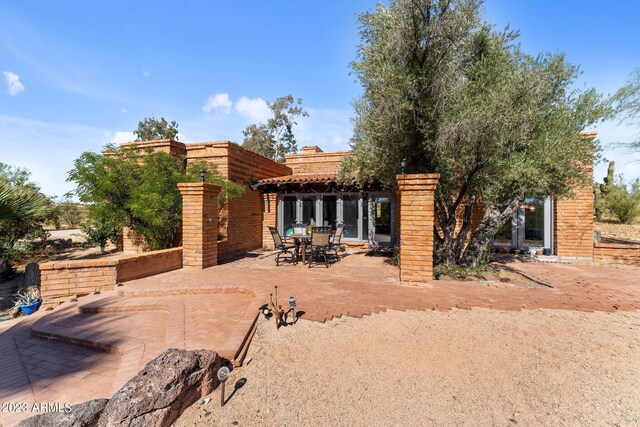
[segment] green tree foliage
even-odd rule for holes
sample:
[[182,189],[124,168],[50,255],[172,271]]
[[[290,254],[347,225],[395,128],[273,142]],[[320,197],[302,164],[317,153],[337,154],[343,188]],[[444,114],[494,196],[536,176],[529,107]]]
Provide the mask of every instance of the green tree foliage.
[[70,228],[75,228],[82,222],[83,218],[83,214],[82,210],[78,204],[67,199],[57,204],[60,221],[65,225]]
[[[626,85],[620,89],[611,97],[610,101],[613,107],[613,116],[618,117],[621,122],[636,125],[640,125],[640,66],[634,70]],[[640,150],[640,138],[628,145],[632,150]]]
[[617,183],[613,185],[609,192],[603,195],[604,205],[607,213],[613,218],[623,224],[632,224],[640,215],[640,180],[636,179],[628,187],[621,175]]
[[[407,173],[441,173],[435,203],[436,219],[441,228],[436,235],[436,253],[440,262],[475,266],[481,261],[493,236],[527,197],[540,198],[551,195],[568,195],[573,184],[588,179],[580,165],[590,163],[597,148],[595,141],[578,135],[580,131],[606,113],[599,95],[593,90],[572,90],[579,69],[567,62],[563,54],[526,55],[516,42],[517,34],[508,30],[499,33],[480,19],[480,0],[397,0],[360,15],[362,41],[352,66],[364,89],[363,97],[355,104],[356,116],[351,155],[343,161],[342,176],[359,171],[361,181],[376,176],[392,188],[402,159],[407,159]],[[471,228],[471,212],[477,200],[482,200],[485,214],[476,230]]]
[[138,128],[132,132],[137,136],[136,141],[143,141],[163,139],[169,139],[178,140],[178,124],[174,121],[168,122],[163,116],[159,120],[154,117],[146,118],[138,123]]
[[97,220],[91,223],[83,224],[81,225],[81,229],[86,238],[88,243],[99,245],[101,254],[104,254],[107,243],[110,241],[115,244],[118,243],[122,233],[121,228],[105,219]]
[[107,155],[85,152],[74,162],[74,169],[69,172],[68,180],[76,183],[77,187],[74,192],[82,203],[89,203],[88,214],[92,228],[108,224],[105,228],[119,228],[126,226],[133,228],[144,236],[151,249],[161,249],[170,247],[174,242],[174,238],[181,225],[182,204],[177,184],[181,182],[196,182],[200,180],[199,171],[205,168],[207,182],[218,184],[223,186],[220,197],[221,202],[238,197],[243,191],[242,187],[218,175],[215,166],[206,162],[194,163],[184,170],[185,159],[150,150],[140,151],[134,145],[120,148],[107,147]]
[[286,96],[277,98],[273,103],[267,103],[273,115],[266,123],[254,124],[247,127],[243,132],[244,137],[243,146],[248,149],[267,157],[280,162],[284,162],[286,154],[297,152],[297,142],[293,133],[293,128],[297,123],[296,119],[299,117],[307,117],[308,113],[301,108],[302,101],[299,97],[296,101],[291,94]]

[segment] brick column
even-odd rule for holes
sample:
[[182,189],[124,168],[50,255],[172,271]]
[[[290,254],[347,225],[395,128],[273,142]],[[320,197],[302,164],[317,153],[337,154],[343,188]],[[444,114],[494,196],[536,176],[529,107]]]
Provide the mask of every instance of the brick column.
[[272,249],[274,248],[274,242],[268,227],[277,227],[277,194],[273,193],[262,194],[262,244],[263,248]]
[[591,179],[573,188],[573,194],[571,198],[555,198],[554,203],[554,234],[555,254],[559,256],[587,260],[592,260],[594,255],[594,247],[595,213],[593,189],[593,165],[587,165],[585,171]]
[[431,282],[433,278],[434,216],[434,194],[440,175],[436,174],[397,175],[400,203],[400,282],[414,284]]
[[179,183],[178,187],[182,197],[182,222],[183,244],[183,268],[201,269],[216,265],[218,256],[217,251],[218,221],[218,196],[222,186],[206,183]]

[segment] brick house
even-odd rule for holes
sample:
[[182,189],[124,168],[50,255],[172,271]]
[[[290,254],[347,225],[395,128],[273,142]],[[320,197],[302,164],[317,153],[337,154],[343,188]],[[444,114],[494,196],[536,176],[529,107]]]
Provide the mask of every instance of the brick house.
[[[148,148],[185,157],[187,163],[203,159],[215,164],[221,175],[244,186],[245,192],[243,196],[228,203],[222,219],[226,224],[226,237],[218,242],[218,257],[222,258],[257,248],[273,246],[267,226],[276,226],[282,235],[290,234],[294,223],[334,226],[339,222],[345,225],[343,241],[354,244],[367,244],[372,230],[377,245],[391,247],[399,243],[402,217],[406,223],[411,217],[408,211],[402,216],[400,195],[384,189],[379,183],[369,182],[359,187],[355,182],[338,184],[337,174],[342,158],[348,152],[325,152],[316,146],[303,147],[300,153],[287,155],[283,165],[229,142],[212,142],[189,144],[171,140],[136,142],[141,149]],[[574,197],[570,199],[527,200],[497,235],[493,243],[494,248],[548,248],[552,254],[562,257],[581,259],[593,259],[594,206],[592,187],[588,185],[574,189]],[[125,239],[125,251],[139,250],[140,246],[132,239]],[[596,133],[584,133],[585,137],[594,138]],[[586,169],[592,175],[592,165]]]
[[[151,149],[182,157],[186,166],[191,162],[203,160],[216,165],[219,174],[243,186],[245,191],[242,196],[219,208],[217,195],[222,187],[206,183],[180,183],[179,188],[183,202],[183,220],[180,247],[159,251],[147,252],[143,240],[131,230],[125,230],[123,241],[125,253],[113,259],[56,261],[40,264],[42,297],[45,305],[51,305],[98,290],[112,290],[119,283],[180,268],[201,269],[216,265],[220,259],[263,247],[274,247],[268,226],[277,227],[282,234],[289,234],[295,222],[332,226],[342,222],[345,226],[343,241],[350,244],[400,248],[400,280],[405,283],[425,283],[433,280],[434,194],[439,178],[438,174],[397,175],[398,192],[392,192],[375,182],[367,182],[360,186],[354,182],[338,183],[337,174],[341,160],[347,152],[324,152],[317,146],[303,147],[301,153],[288,155],[283,165],[230,142],[211,142],[188,144],[171,140],[135,142],[139,149]],[[493,242],[494,248],[549,248],[553,254],[567,258],[592,260],[594,256],[594,203],[592,186],[588,184],[574,190],[574,196],[569,199],[527,200],[498,234]],[[604,243],[595,245],[595,255],[598,260],[639,261],[638,247],[624,247]],[[594,138],[596,133],[588,133],[586,137]],[[592,165],[588,165],[587,172],[592,174]]]

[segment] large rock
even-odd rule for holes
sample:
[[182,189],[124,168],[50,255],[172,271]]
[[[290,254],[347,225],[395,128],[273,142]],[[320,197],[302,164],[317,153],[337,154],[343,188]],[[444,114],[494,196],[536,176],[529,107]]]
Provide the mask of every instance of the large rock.
[[68,413],[62,412],[50,412],[33,416],[18,423],[15,427],[93,427],[97,425],[98,420],[109,399],[96,399],[75,405],[73,405]]
[[135,377],[128,382],[111,398],[98,422],[98,426],[139,426],[143,427],[162,426],[170,426],[184,410],[203,396],[208,394],[218,386],[217,373],[223,362],[216,352],[203,350],[191,351],[175,349],[169,349],[152,361]]

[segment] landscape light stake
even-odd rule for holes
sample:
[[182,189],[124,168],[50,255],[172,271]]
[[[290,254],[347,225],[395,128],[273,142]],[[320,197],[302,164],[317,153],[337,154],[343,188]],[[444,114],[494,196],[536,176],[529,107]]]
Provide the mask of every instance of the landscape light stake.
[[217,373],[217,377],[221,384],[221,407],[223,407],[225,403],[225,383],[228,378],[230,371],[228,367],[224,366],[219,369]]
[[292,313],[293,318],[293,322],[291,323],[295,324],[297,320],[296,317],[295,310],[296,306],[296,302],[297,300],[295,296],[290,296],[288,299],[290,310]]

